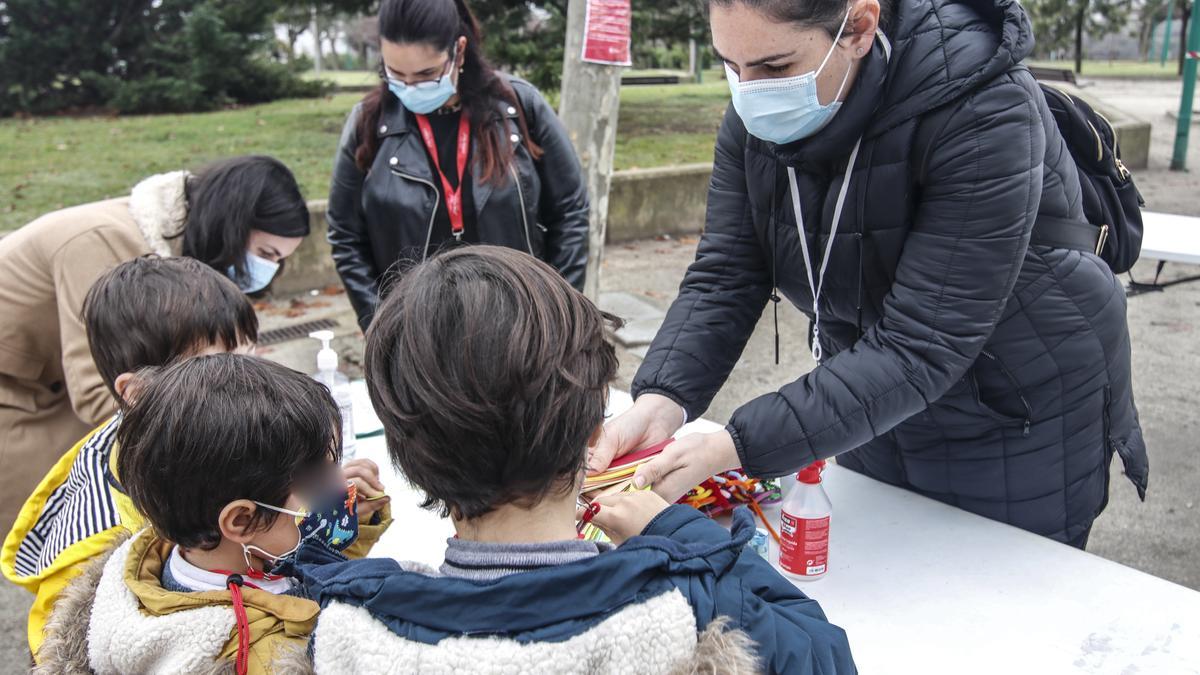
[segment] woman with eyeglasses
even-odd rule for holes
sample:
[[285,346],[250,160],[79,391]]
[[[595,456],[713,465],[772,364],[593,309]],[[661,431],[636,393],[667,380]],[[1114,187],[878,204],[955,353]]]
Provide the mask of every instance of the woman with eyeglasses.
[[444,248],[473,243],[499,245],[525,251],[553,265],[575,288],[583,288],[588,250],[588,197],[578,159],[557,115],[533,85],[495,70],[484,56],[478,24],[464,0],[383,0],[378,14],[382,83],[351,111],[336,156],[327,216],[334,260],[364,331],[369,326],[381,293],[396,274]]

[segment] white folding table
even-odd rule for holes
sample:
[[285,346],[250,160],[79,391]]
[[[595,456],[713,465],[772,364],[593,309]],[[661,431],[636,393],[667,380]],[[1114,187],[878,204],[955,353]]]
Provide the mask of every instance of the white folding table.
[[[831,621],[847,630],[859,672],[866,674],[974,674],[1111,673],[1115,675],[1200,673],[1200,593],[1021,530],[986,519],[831,465],[824,477],[834,508],[831,527],[830,570],[823,579],[798,585],[822,605]],[[380,462],[396,522],[372,554],[440,565],[447,538],[454,533],[449,522],[417,507],[420,498],[388,464],[383,439],[377,436],[359,441],[358,455]],[[359,382],[360,427],[368,431],[375,426]],[[611,406],[616,413],[630,406],[628,395],[613,391]],[[719,427],[701,419],[680,431],[680,435]]]
[[1174,262],[1195,265],[1200,265],[1200,218],[1148,211],[1143,211],[1143,237],[1140,259],[1158,260],[1154,281],[1150,283],[1132,282],[1130,286],[1131,294],[1163,289],[1170,286],[1200,279],[1200,276],[1190,276],[1160,284],[1159,277],[1167,262]]
[[1200,265],[1200,218],[1147,211],[1142,211],[1144,229],[1141,258]]

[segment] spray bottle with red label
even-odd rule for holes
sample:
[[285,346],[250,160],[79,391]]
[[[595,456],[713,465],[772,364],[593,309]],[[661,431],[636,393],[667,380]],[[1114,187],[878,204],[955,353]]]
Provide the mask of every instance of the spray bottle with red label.
[[826,463],[822,459],[798,472],[796,482],[781,505],[780,526],[780,549],[779,564],[786,575],[798,580],[814,580],[822,577],[827,571],[828,563],[829,531],[832,505],[821,482],[821,475]]

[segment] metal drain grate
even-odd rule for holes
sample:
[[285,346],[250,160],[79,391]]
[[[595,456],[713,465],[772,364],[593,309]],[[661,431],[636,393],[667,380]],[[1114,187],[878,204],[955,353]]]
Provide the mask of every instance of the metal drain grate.
[[308,337],[309,333],[319,330],[333,329],[339,324],[331,319],[322,319],[264,331],[259,334],[258,346],[269,346],[289,341]]

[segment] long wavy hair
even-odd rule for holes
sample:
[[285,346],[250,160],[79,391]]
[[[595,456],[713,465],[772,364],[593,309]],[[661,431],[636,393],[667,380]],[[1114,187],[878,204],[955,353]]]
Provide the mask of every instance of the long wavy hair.
[[[459,37],[467,38],[464,62],[459,75],[457,89],[464,111],[469,118],[477,165],[481,168],[480,180],[494,184],[502,182],[513,159],[515,146],[495,122],[497,107],[503,101],[518,110],[518,122],[526,148],[534,159],[540,159],[543,151],[530,137],[524,111],[513,89],[487,60],[482,48],[482,35],[478,22],[464,0],[382,0],[378,17],[380,39],[399,44],[426,44],[438,50],[450,53]],[[367,172],[375,160],[381,143],[378,130],[386,98],[391,95],[380,64],[381,84],[363,98],[362,111],[356,128],[358,143],[355,154],[356,163],[361,171]]]

